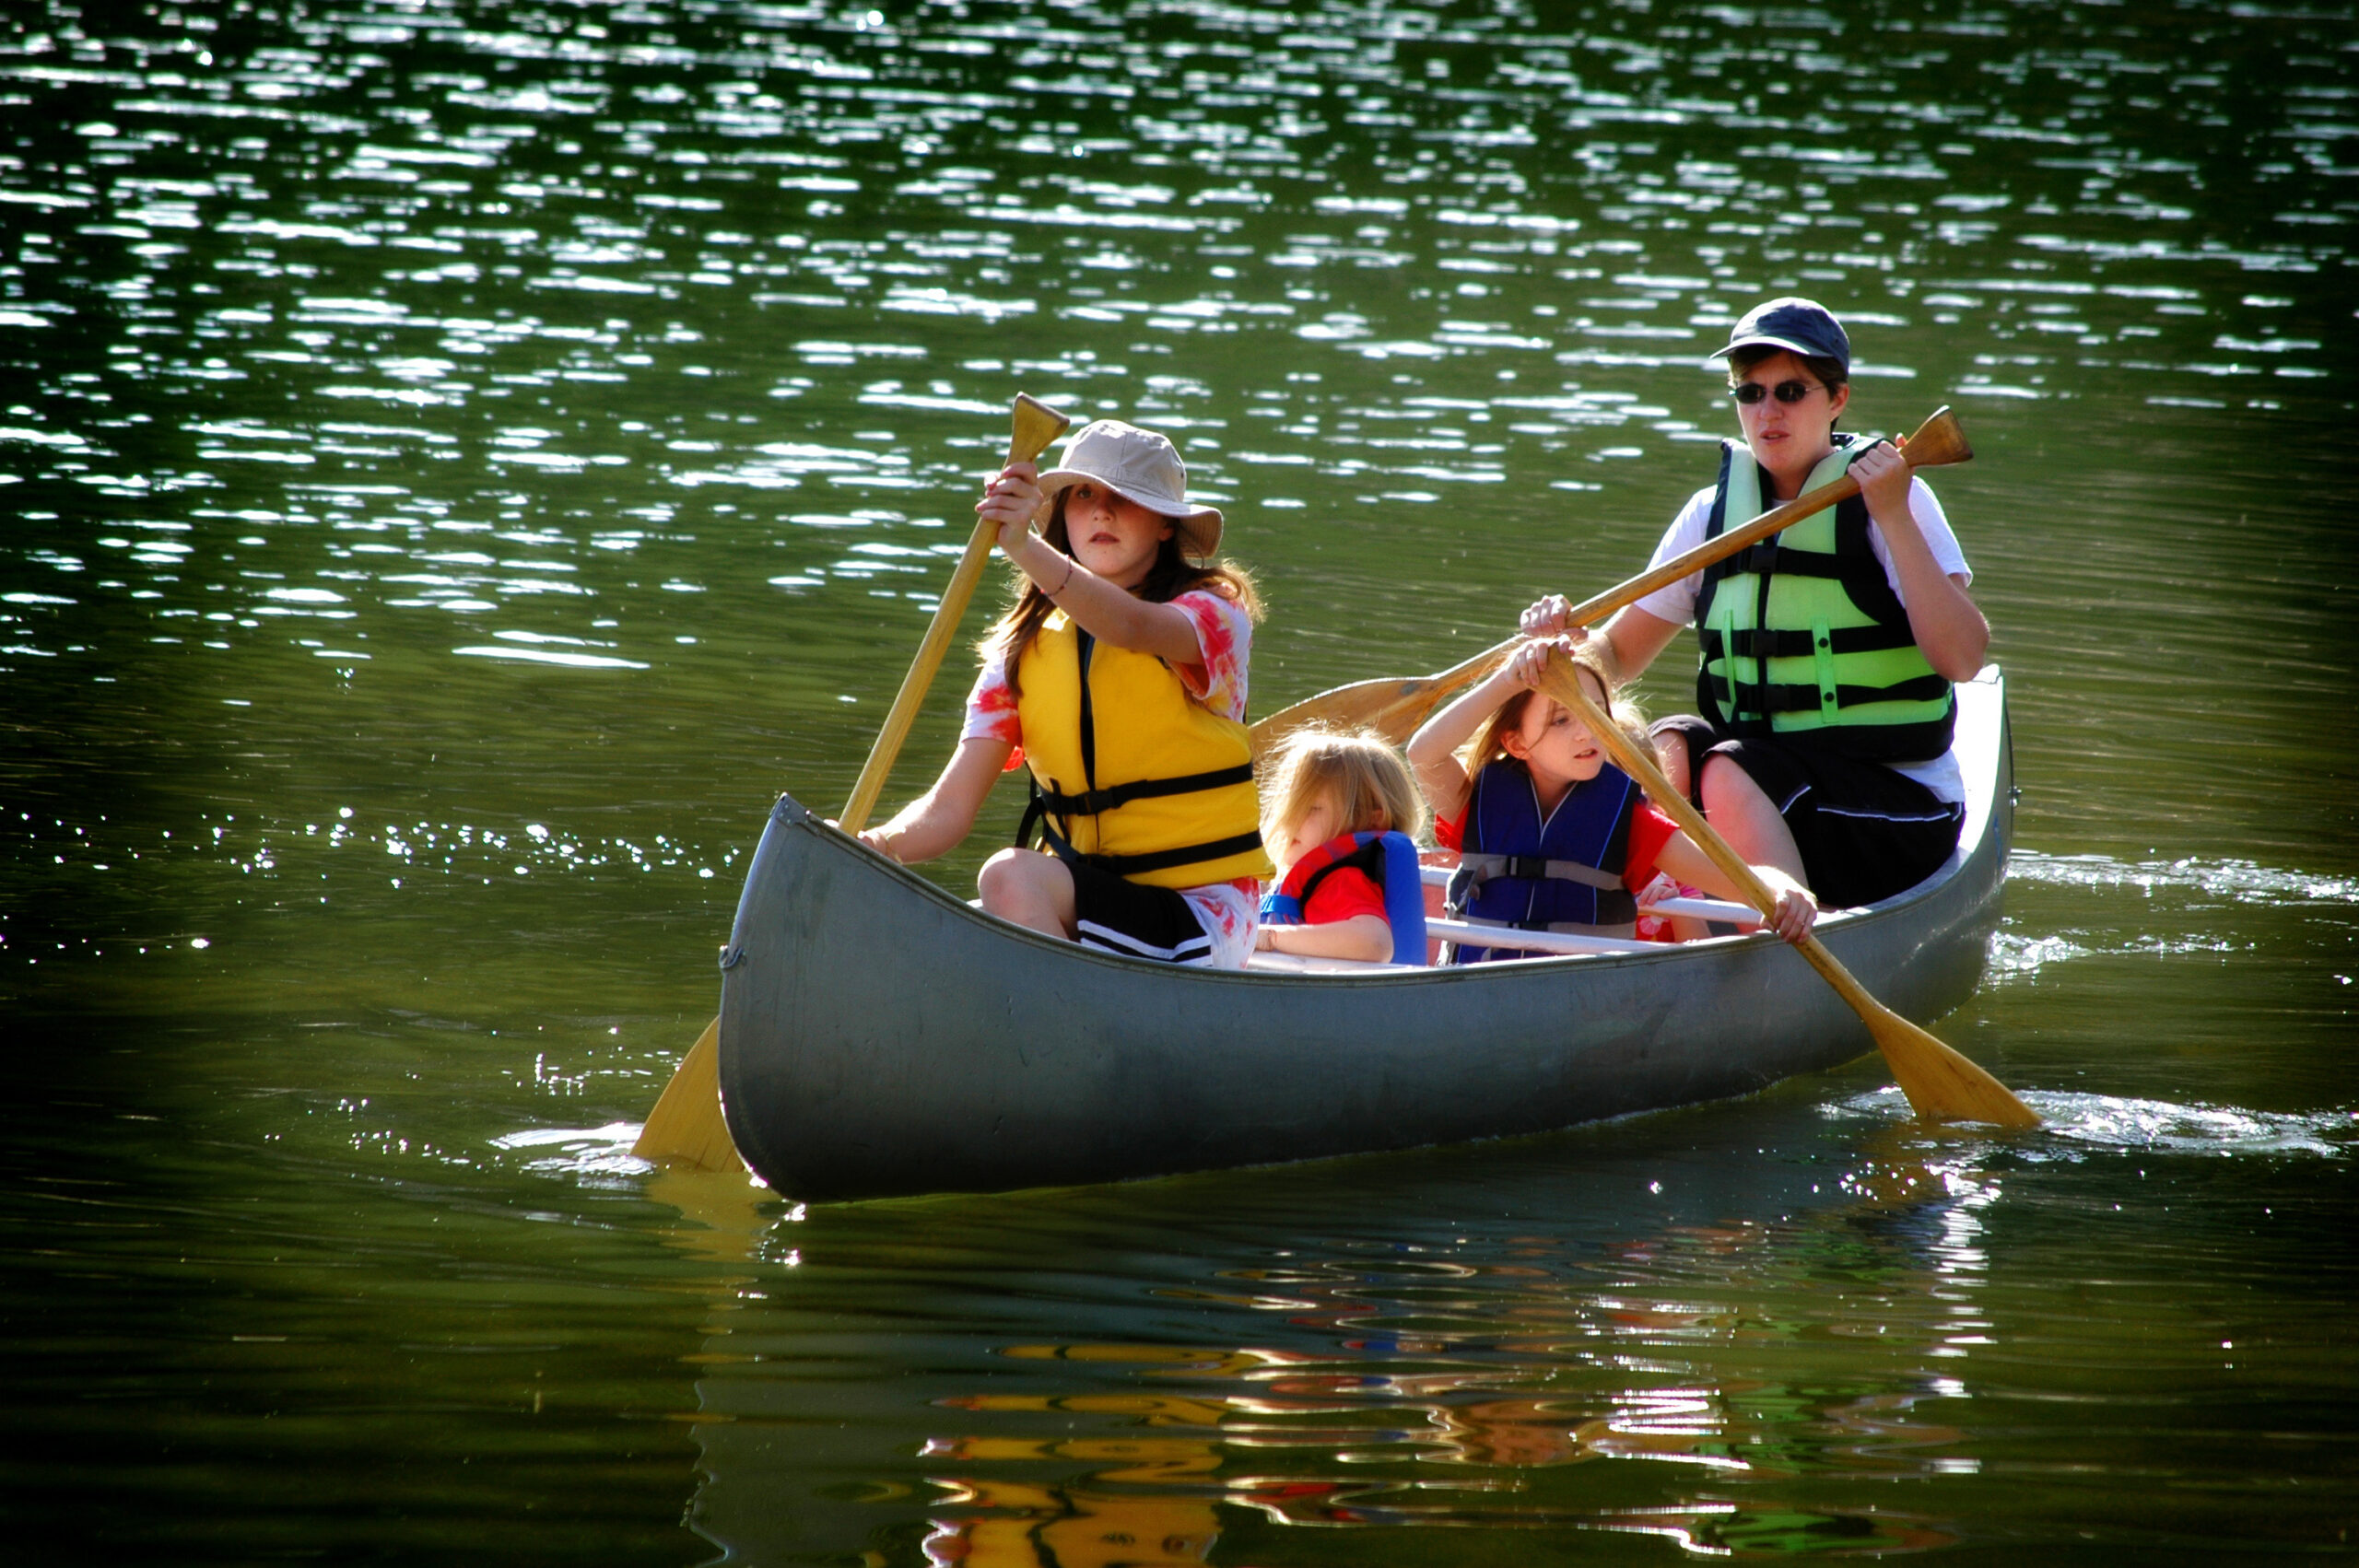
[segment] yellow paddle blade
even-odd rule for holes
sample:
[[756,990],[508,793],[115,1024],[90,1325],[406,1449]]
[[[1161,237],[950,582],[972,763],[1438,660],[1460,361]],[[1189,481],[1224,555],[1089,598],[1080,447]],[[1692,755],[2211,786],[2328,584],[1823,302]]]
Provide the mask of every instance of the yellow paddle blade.
[[1926,1031],[1872,1000],[1860,1014],[1913,1109],[1927,1119],[1986,1123],[2011,1129],[2036,1128],[2042,1119],[1992,1075]]
[[1249,727],[1257,757],[1305,724],[1346,731],[1368,730],[1396,745],[1404,744],[1444,695],[1436,677],[1375,678],[1326,691],[1262,719]]
[[744,1161],[734,1146],[722,1111],[718,1075],[718,1020],[717,1016],[692,1046],[648,1117],[633,1148],[634,1156],[654,1163],[680,1163],[720,1171],[745,1169]]

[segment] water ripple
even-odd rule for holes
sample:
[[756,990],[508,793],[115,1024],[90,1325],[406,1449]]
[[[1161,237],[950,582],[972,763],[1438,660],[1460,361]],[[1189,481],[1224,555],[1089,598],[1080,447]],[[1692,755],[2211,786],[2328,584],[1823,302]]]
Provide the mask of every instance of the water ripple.
[[2126,862],[2101,855],[2051,856],[2019,848],[2010,857],[2009,880],[2040,885],[2091,889],[2189,890],[2204,895],[2241,903],[2279,905],[2291,901],[2334,906],[2359,905],[2359,878],[2317,874],[2270,867],[2241,860],[2208,860],[2191,858],[2167,861]]

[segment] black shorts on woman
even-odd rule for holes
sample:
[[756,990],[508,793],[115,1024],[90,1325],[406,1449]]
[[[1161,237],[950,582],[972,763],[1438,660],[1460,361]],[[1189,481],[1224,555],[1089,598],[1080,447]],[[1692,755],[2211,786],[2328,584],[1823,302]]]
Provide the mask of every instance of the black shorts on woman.
[[1964,815],[1963,804],[1942,801],[1928,787],[1880,763],[1847,756],[1802,734],[1739,737],[1718,731],[1708,720],[1693,714],[1660,720],[1651,729],[1658,737],[1675,732],[1685,740],[1689,756],[1688,794],[1700,811],[1703,806],[1702,781],[1707,757],[1724,756],[1745,771],[1783,817],[1797,844],[1810,887],[1825,907],[1856,907],[1906,891],[1939,869],[1958,844]]

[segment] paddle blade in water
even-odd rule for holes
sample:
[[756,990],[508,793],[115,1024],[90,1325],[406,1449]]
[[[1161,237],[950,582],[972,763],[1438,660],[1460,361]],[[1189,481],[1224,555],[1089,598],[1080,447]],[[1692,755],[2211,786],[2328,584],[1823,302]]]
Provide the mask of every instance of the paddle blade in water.
[[1918,1114],[1931,1119],[1987,1123],[2008,1129],[2028,1129],[2039,1126],[2041,1118],[1993,1076],[1926,1031],[1878,1004],[1861,1013],[1902,1090]]
[[[935,612],[839,822],[844,832],[856,835],[865,825],[991,553],[997,529],[980,521]],[[727,1129],[718,1087],[718,1022],[717,1018],[690,1049],[646,1121],[633,1153],[642,1159],[687,1163],[716,1170],[745,1168]],[[1072,423],[1068,415],[1020,392],[1012,405],[1008,462],[1030,461]]]
[[647,1119],[632,1151],[635,1156],[654,1163],[687,1164],[712,1170],[743,1170],[744,1163],[734,1145],[723,1117],[718,1082],[718,1017],[697,1039]]

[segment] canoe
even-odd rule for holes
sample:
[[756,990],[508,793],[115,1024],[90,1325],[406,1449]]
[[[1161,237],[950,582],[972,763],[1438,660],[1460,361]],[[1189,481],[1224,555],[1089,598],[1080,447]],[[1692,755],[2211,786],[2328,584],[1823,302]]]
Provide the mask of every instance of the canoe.
[[[776,1191],[818,1201],[1080,1184],[1541,1132],[1591,1120],[1744,1094],[1791,1075],[1836,1068],[1872,1049],[1867,1029],[1797,954],[1758,931],[1622,954],[1534,957],[1452,969],[1356,965],[1213,972],[1116,956],[1008,925],[839,833],[790,797],[779,799],[753,859],[722,965],[719,1071],[728,1129],[745,1160]],[[2013,781],[2003,682],[1995,665],[1959,687],[1958,749],[1968,804],[1959,848],[1938,872],[1907,893],[1820,922],[1823,941],[1887,1006],[1921,1024],[1954,1009],[1974,992],[1997,919],[2013,820]]]

